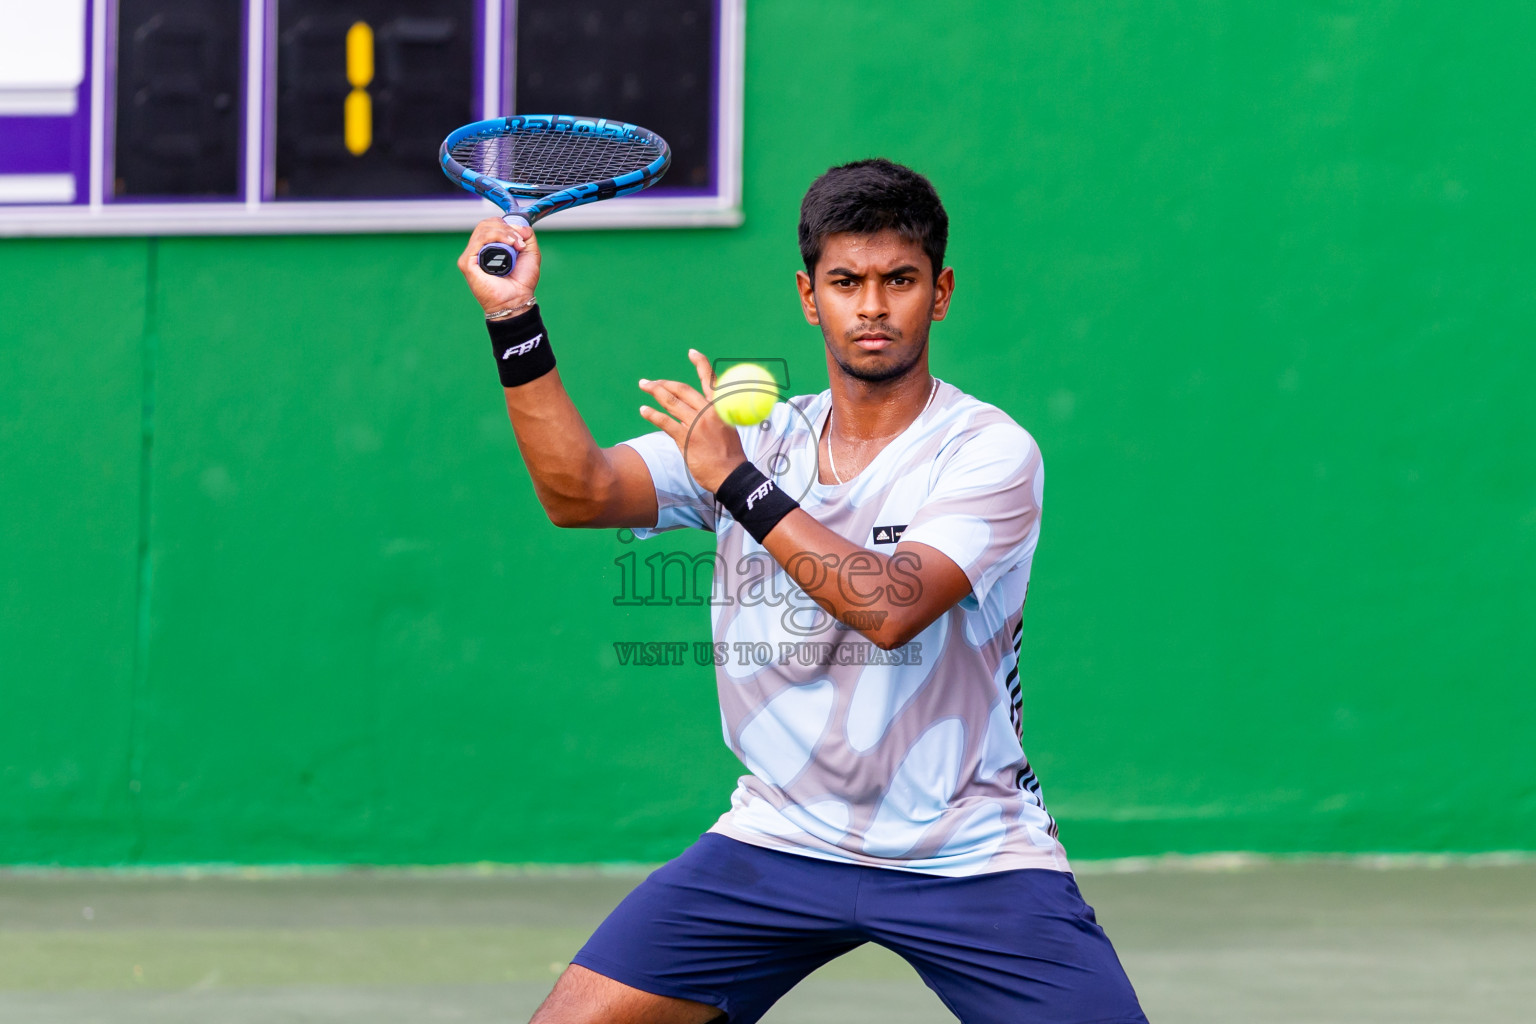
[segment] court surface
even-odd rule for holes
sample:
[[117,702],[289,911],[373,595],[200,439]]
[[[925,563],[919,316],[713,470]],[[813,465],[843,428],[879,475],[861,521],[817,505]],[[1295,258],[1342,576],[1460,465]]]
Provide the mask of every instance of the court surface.
[[[526,1020],[572,952],[642,873],[617,871],[523,871],[500,869],[360,872],[0,873],[0,1020],[8,1024],[270,1024],[274,1022],[513,1022]],[[1274,862],[1210,859],[1078,866],[1082,890],[1116,943],[1153,1024],[1373,1024],[1530,1022],[1536,989],[1536,862],[1322,861]],[[770,1012],[767,1022],[915,1024],[953,1020],[904,963],[882,950],[866,947],[815,974]]]

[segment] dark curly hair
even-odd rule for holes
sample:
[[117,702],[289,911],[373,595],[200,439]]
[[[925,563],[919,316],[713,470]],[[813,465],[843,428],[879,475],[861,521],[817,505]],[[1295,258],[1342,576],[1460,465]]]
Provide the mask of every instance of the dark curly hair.
[[802,201],[798,233],[801,253],[807,272],[813,274],[827,235],[843,232],[870,234],[893,229],[906,240],[919,243],[930,259],[935,279],[942,268],[948,235],[948,218],[937,192],[927,178],[906,167],[882,158],[856,161],[829,169],[813,182]]

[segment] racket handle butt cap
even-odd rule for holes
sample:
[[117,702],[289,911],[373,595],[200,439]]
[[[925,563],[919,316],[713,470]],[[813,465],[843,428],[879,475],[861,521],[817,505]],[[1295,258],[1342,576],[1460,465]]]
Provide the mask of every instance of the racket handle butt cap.
[[[507,276],[511,274],[517,259],[517,252],[508,244],[500,242],[493,242],[481,247],[477,255],[477,263],[483,272],[492,276]],[[502,218],[509,226],[527,226],[529,222],[523,217],[513,214],[508,214]]]

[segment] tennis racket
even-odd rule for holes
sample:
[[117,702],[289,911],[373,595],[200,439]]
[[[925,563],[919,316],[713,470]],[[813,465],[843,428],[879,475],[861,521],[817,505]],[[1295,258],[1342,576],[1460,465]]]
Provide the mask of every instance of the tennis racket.
[[[441,145],[439,159],[444,173],[460,187],[488,198],[505,212],[503,219],[509,226],[528,225],[559,210],[638,192],[656,183],[670,166],[671,156],[667,143],[654,133],[634,125],[605,119],[562,115],[519,115],[471,123],[452,132]],[[485,273],[498,277],[510,274],[518,256],[513,247],[495,241],[480,248],[477,263]]]

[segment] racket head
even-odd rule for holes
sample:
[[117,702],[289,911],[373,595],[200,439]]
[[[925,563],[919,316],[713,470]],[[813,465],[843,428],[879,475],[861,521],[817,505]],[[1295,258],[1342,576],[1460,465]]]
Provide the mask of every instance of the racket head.
[[461,187],[491,200],[507,213],[517,213],[531,222],[558,210],[638,192],[655,184],[670,166],[671,150],[661,136],[633,124],[595,117],[533,114],[497,118],[468,124],[449,134],[440,147],[439,160],[445,175]]

